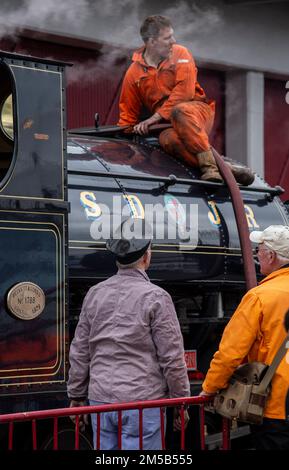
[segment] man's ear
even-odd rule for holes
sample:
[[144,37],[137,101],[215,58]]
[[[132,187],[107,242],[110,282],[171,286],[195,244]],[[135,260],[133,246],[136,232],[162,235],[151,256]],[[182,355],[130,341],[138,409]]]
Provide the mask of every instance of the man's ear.
[[146,251],[144,255],[143,254],[144,258],[143,258],[145,265],[148,261],[149,257],[149,251]]

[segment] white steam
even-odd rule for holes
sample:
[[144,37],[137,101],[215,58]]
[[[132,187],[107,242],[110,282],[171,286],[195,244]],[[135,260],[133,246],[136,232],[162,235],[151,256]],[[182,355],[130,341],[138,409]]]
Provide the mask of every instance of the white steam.
[[13,35],[18,30],[24,27],[30,26],[46,30],[51,27],[55,27],[66,30],[70,27],[70,31],[72,34],[75,28],[84,28],[89,15],[89,0],[61,0],[63,1],[49,0],[42,1],[36,0],[11,0],[9,3],[1,0],[0,11],[0,35]]
[[140,46],[142,42],[139,33],[140,24],[147,15],[158,14],[169,17],[172,21],[177,42],[182,43],[192,49],[193,54],[199,55],[200,49],[205,41],[209,41],[222,24],[223,20],[221,11],[217,6],[220,0],[214,1],[206,0],[182,1],[166,0],[51,0],[1,0],[0,9],[0,37],[15,35],[22,28],[34,28],[54,33],[85,38],[104,43],[104,49],[100,59],[89,61],[82,65],[76,64],[68,75],[70,81],[88,80],[112,70],[117,64],[117,56],[123,57],[125,52],[120,49],[106,47],[105,43],[124,48],[128,51]]
[[80,36],[107,42],[111,44],[134,47],[140,44],[139,27],[145,16],[155,14],[167,16],[172,20],[178,41],[193,40],[194,33],[213,33],[215,29],[220,27],[222,20],[222,16],[217,6],[218,0],[214,2],[196,0],[192,2],[183,0],[179,1],[168,0],[164,2],[160,1],[148,2],[144,0],[44,0],[2,0],[0,6],[0,36],[7,34],[11,35],[22,27],[32,27],[65,34]]
[[101,50],[100,56],[94,60],[89,60],[83,63],[77,63],[72,66],[74,67],[68,67],[66,73],[67,80],[69,84],[76,82],[80,85],[86,86],[89,83],[95,83],[96,81],[105,79],[106,83],[114,82],[115,78],[119,76],[121,68],[124,72],[127,67],[127,61],[126,59],[128,55],[127,51],[122,51],[116,48],[112,49],[104,45]]

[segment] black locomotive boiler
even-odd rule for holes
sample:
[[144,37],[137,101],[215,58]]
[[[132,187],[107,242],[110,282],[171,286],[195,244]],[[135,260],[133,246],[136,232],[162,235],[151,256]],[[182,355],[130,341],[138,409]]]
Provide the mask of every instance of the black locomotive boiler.
[[[97,128],[72,131],[68,138],[68,188],[71,211],[69,215],[69,253],[70,313],[77,322],[83,296],[89,287],[117,272],[113,257],[105,248],[105,239],[100,237],[95,225],[107,233],[105,225],[112,221],[106,214],[118,215],[122,212],[137,217],[143,217],[146,207],[151,206],[168,212],[166,223],[175,223],[179,229],[175,238],[153,239],[152,263],[148,273],[152,281],[169,291],[174,300],[184,338],[188,361],[192,360],[190,375],[192,379],[205,373],[224,327],[246,290],[244,277],[243,260],[235,217],[230,196],[225,185],[200,182],[198,170],[190,168],[181,161],[169,156],[159,148],[157,138],[126,138],[114,129]],[[278,197],[279,188],[272,188],[256,175],[254,183],[241,191],[249,230],[263,229],[270,224],[288,224],[288,211]],[[196,240],[187,227],[191,216],[198,225]]]

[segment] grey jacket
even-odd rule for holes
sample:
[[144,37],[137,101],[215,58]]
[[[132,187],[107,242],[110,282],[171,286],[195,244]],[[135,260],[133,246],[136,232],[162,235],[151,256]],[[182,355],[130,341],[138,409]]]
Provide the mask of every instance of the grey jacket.
[[145,272],[137,269],[120,269],[117,274],[91,288],[85,297],[75,335],[70,348],[70,366],[68,385],[68,397],[73,398],[87,397],[92,400],[108,403],[188,396],[191,394],[184,357],[183,341],[179,324],[171,297],[166,291],[151,283]]

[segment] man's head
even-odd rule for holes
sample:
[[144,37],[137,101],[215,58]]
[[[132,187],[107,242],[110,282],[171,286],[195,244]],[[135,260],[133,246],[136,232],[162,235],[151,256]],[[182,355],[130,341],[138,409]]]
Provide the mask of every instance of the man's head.
[[151,247],[152,235],[151,226],[142,219],[134,219],[130,217],[124,220],[111,239],[107,241],[106,247],[111,252],[116,255],[116,264],[121,269],[127,269],[127,268],[147,270],[150,264],[151,258]]
[[262,274],[267,275],[289,263],[289,226],[273,225],[268,227],[263,231],[254,231],[250,233],[250,240],[255,243],[258,243],[258,250],[257,254],[260,265],[260,270]]
[[169,19],[163,16],[154,15],[156,16],[150,16],[146,18],[141,26],[140,31],[141,36],[148,50],[163,59],[168,58],[172,50],[172,46],[176,43],[174,36],[174,32],[171,23]]

